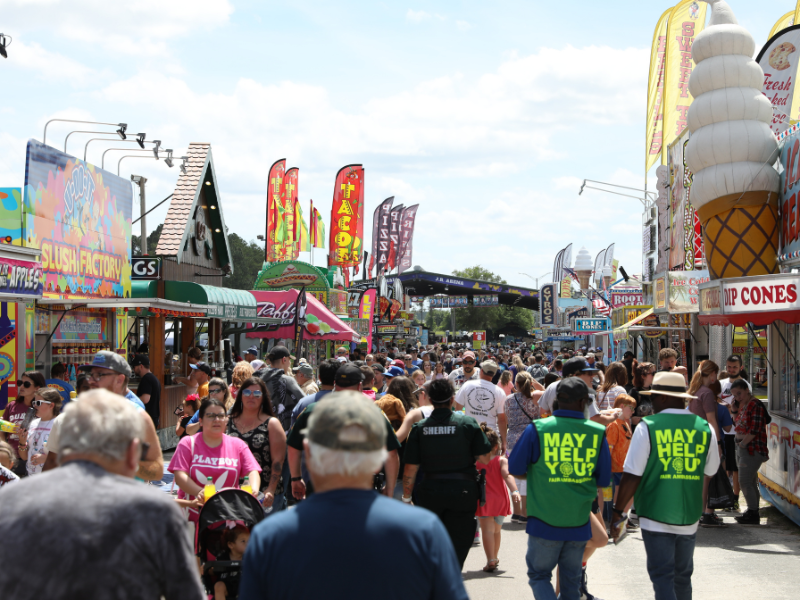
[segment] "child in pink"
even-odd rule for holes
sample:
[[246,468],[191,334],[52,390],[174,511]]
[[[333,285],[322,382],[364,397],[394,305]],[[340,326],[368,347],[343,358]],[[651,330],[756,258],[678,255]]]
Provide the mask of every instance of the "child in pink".
[[514,514],[521,514],[522,509],[520,499],[520,495],[513,477],[509,474],[507,458],[498,454],[500,438],[496,431],[483,422],[481,426],[493,449],[488,453],[479,457],[476,463],[476,468],[485,472],[486,485],[485,489],[486,501],[485,506],[479,506],[476,512],[481,530],[484,550],[487,558],[487,565],[482,569],[487,572],[492,572],[496,570],[499,563],[498,556],[501,538],[502,525],[505,517],[512,514],[511,503],[512,497],[515,505]]

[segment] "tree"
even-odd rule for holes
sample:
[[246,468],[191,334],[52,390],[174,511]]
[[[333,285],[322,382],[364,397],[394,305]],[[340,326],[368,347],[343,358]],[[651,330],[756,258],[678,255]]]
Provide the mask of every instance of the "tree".
[[[512,323],[521,327],[528,331],[533,327],[533,311],[517,307],[501,305],[496,307],[472,307],[455,309],[456,329],[460,331],[484,330],[494,331]],[[455,276],[501,284],[507,284],[504,279],[479,265],[465,269],[452,271]]]
[[[152,256],[156,254],[156,250],[161,233],[163,228],[163,224],[159,224],[156,229],[151,232],[147,237],[147,247],[148,251],[147,254]],[[132,248],[132,256],[142,256],[141,247],[141,236],[133,235],[131,236]]]
[[223,286],[232,289],[252,290],[259,272],[263,265],[264,253],[263,247],[254,241],[247,242],[235,233],[231,233],[227,236],[231,254],[231,260],[234,272],[232,276],[223,279]]

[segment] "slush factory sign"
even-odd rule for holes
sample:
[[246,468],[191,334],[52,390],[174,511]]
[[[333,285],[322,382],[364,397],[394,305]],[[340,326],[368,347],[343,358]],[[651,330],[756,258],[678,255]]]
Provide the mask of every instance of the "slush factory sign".
[[131,280],[157,280],[161,278],[161,258],[139,257],[132,257],[131,262],[132,271]]

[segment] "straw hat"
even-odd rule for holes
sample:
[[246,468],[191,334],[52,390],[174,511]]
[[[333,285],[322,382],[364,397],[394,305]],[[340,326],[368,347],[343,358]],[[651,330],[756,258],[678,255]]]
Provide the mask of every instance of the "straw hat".
[[653,395],[651,394],[665,395],[687,399],[695,399],[696,397],[687,393],[684,376],[679,373],[667,372],[657,372],[654,377],[652,386],[650,390],[641,390],[639,395]]

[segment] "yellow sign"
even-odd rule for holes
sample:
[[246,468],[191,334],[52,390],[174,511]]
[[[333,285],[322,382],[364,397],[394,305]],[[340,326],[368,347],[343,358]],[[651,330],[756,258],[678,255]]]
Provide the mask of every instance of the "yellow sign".
[[666,276],[656,279],[655,284],[654,301],[654,305],[655,309],[661,309],[666,310],[667,306],[666,293]]

